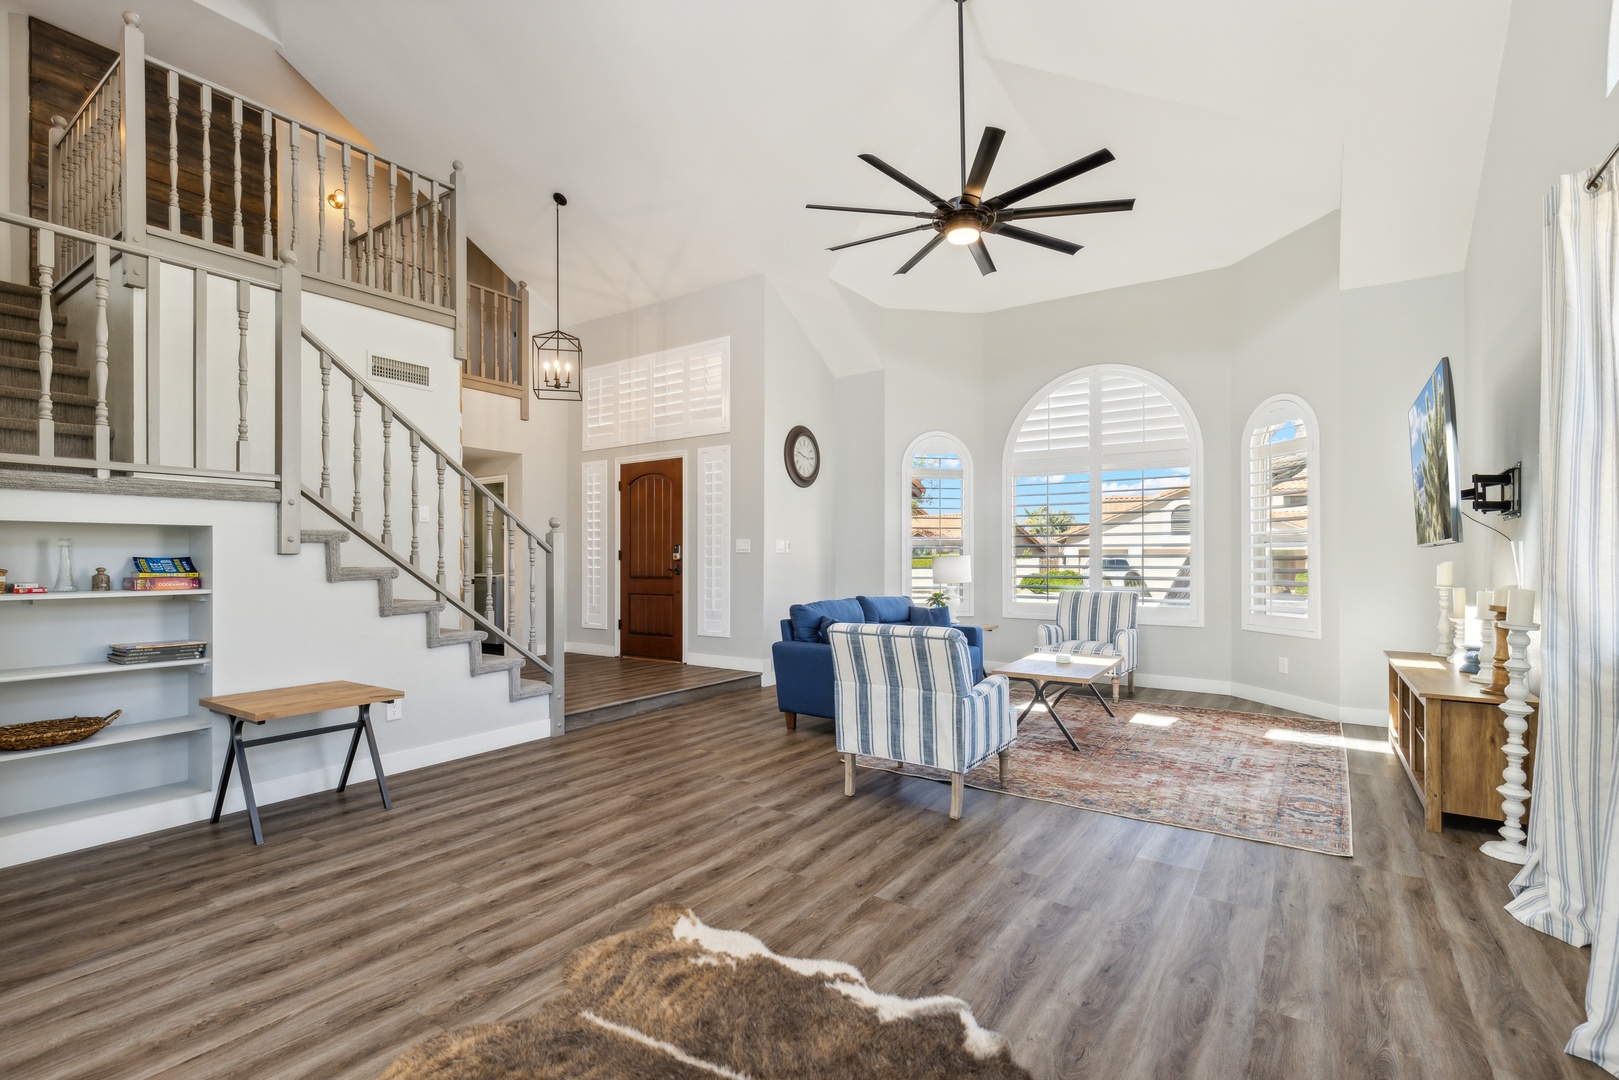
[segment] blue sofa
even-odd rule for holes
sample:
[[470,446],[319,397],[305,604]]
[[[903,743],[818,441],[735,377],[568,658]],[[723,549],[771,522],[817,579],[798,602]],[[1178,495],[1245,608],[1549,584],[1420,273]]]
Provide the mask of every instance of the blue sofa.
[[[836,716],[832,649],[825,636],[825,628],[835,623],[913,623],[913,601],[905,596],[857,597],[791,606],[789,618],[781,621],[782,639],[772,645],[779,708],[789,730],[795,728],[798,713],[832,719]],[[983,636],[981,627],[950,623],[948,609],[915,609],[917,623],[953,625],[965,636],[975,681],[984,680],[982,656]]]

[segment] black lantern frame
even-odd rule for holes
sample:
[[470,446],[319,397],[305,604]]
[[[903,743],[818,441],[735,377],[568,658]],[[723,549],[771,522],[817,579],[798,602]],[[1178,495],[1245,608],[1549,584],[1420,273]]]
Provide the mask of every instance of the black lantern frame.
[[559,329],[532,336],[531,383],[535,396],[541,400],[557,400],[582,401],[583,350],[579,338]]

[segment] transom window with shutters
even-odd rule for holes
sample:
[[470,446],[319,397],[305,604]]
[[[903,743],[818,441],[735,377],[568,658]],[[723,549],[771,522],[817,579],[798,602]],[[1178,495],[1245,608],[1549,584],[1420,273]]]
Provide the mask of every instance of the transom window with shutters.
[[1312,637],[1321,635],[1319,604],[1319,523],[1312,483],[1318,475],[1319,434],[1314,414],[1301,398],[1280,394],[1259,405],[1246,425],[1245,519],[1243,625],[1245,629]]
[[1201,624],[1201,440],[1194,415],[1174,387],[1150,373],[1124,366],[1105,365],[1079,369],[1049,384],[1020,412],[1007,443],[1007,614],[1051,618],[1059,591],[1069,588],[1132,588],[1141,595],[1140,622]]
[[909,595],[915,604],[926,605],[934,592],[954,592],[949,604],[956,614],[972,614],[973,585],[943,586],[933,583],[932,562],[935,555],[972,554],[970,543],[971,517],[971,463],[966,448],[957,439],[943,432],[930,432],[916,439],[905,453],[903,487],[905,502],[901,592]]
[[589,450],[730,432],[729,402],[730,338],[723,338],[606,364],[588,366],[584,373],[584,449]]

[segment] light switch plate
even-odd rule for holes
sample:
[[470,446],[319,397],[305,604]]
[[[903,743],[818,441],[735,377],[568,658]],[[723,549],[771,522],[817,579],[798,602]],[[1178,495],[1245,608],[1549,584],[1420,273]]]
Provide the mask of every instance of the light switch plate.
[[429,507],[421,506],[418,509],[418,520],[422,523],[427,523],[431,520]]
[[1289,673],[1289,660],[1285,657],[1278,657],[1278,672],[1285,675]]
[[396,721],[402,719],[403,707],[401,701],[392,701],[386,703],[386,720],[391,721]]
[[735,552],[740,553],[751,553],[751,539],[737,539],[735,542]]

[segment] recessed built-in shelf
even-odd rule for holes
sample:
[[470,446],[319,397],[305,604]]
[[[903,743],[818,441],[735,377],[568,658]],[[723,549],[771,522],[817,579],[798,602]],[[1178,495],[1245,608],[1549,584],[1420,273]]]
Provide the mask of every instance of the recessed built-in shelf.
[[121,719],[90,738],[69,744],[17,751],[0,751],[0,766],[22,760],[62,753],[89,750],[150,739],[171,736],[210,729],[212,721],[208,715],[178,717],[141,721],[125,722]]
[[118,673],[126,673],[154,669],[183,667],[201,669],[206,668],[211,661],[207,658],[161,661],[138,664],[118,664],[109,661],[0,670],[0,684]]
[[23,603],[144,598],[196,598],[211,595],[213,590],[205,589],[133,590],[54,592],[27,594],[0,593],[0,603]]
[[93,817],[115,814],[198,797],[207,798],[212,792],[211,785],[187,782],[180,782],[66,804],[61,806],[0,818],[0,839]]

